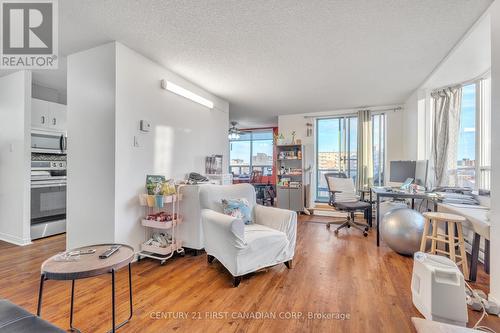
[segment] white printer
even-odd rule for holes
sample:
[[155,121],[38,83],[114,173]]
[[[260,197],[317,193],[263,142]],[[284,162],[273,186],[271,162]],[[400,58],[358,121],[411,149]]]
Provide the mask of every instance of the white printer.
[[453,261],[445,257],[420,252],[414,253],[414,262],[411,286],[413,303],[416,307],[426,319],[446,323],[462,326],[466,326],[468,319],[464,278],[461,272]]

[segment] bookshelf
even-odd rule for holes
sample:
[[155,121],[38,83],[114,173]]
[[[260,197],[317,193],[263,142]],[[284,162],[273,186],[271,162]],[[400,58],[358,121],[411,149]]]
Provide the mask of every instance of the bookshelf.
[[297,144],[291,144],[287,145],[280,145],[276,146],[277,160],[276,170],[277,176],[277,186],[276,190],[277,194],[277,207],[299,212],[304,209],[304,146]]

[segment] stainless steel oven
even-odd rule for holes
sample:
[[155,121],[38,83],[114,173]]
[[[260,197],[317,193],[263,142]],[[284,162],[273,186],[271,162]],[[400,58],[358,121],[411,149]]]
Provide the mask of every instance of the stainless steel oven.
[[32,153],[31,172],[31,238],[35,239],[48,236],[59,233],[65,232],[66,228],[66,155]]
[[35,130],[31,130],[31,149],[32,153],[59,154],[66,154],[67,142],[67,137],[65,132],[53,131]]

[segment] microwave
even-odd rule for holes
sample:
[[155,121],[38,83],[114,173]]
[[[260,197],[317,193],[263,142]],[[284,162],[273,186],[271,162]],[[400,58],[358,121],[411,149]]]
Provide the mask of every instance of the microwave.
[[67,137],[65,132],[53,131],[35,130],[31,130],[31,149],[32,153],[64,154],[66,154],[67,148]]

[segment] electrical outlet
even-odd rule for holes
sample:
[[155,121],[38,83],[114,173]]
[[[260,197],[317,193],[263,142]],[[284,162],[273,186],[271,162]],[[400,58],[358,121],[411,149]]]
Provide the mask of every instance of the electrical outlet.
[[133,143],[134,147],[140,147],[140,145],[139,140],[137,136],[134,136],[134,140]]

